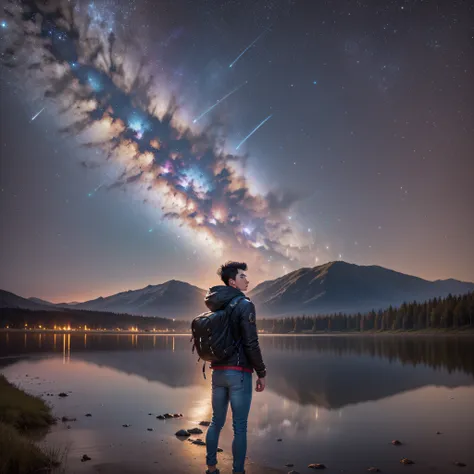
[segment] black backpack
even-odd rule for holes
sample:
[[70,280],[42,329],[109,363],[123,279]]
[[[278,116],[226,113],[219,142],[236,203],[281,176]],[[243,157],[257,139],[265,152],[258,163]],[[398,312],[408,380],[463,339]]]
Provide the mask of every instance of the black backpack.
[[233,310],[240,301],[246,297],[242,295],[238,295],[232,299],[230,303],[223,309],[215,311],[209,311],[201,314],[194,319],[191,324],[192,336],[191,340],[193,343],[192,352],[197,351],[200,360],[204,360],[203,372],[205,378],[205,366],[206,362],[213,362],[222,361],[230,357],[239,346],[240,341],[235,341],[232,334],[231,321],[231,315]]

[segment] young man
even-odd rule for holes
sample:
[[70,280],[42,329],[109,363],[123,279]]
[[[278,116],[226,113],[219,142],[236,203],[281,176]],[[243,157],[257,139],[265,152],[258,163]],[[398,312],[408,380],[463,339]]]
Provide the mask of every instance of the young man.
[[[235,341],[241,341],[236,352],[227,360],[212,363],[212,399],[213,417],[206,436],[207,454],[206,458],[207,474],[219,474],[217,467],[217,451],[219,435],[225,422],[229,403],[230,402],[232,412],[234,436],[232,446],[234,474],[245,474],[244,466],[247,448],[247,423],[252,397],[252,373],[254,369],[257,375],[256,392],[262,392],[265,388],[266,370],[259,345],[256,323],[256,315],[255,306],[247,296],[239,301],[230,313],[232,333]],[[209,289],[205,299],[205,303],[209,310],[214,311],[224,308],[237,296],[244,296],[243,292],[247,290],[249,283],[246,273],[247,267],[246,263],[228,262],[219,268],[218,273],[225,285],[215,286]]]

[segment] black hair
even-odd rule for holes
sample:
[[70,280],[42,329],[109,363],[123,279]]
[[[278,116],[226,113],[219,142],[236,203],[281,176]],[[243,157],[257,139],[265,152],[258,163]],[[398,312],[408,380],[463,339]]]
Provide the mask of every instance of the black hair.
[[239,269],[243,271],[247,271],[247,263],[242,262],[229,261],[224,264],[220,266],[217,272],[221,279],[225,284],[225,285],[229,286],[229,279],[233,279],[236,280],[237,274]]

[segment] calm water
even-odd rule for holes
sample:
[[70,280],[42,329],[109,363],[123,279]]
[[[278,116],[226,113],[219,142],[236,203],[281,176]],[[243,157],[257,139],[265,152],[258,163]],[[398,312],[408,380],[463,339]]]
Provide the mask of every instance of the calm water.
[[[299,472],[306,472],[308,463],[324,463],[334,472],[366,472],[368,467],[377,466],[384,472],[474,472],[474,339],[469,337],[337,336],[265,336],[260,340],[268,371],[268,389],[262,394],[254,393],[249,425],[249,458],[278,469],[291,462]],[[203,379],[200,365],[191,353],[188,336],[49,334],[0,333],[0,372],[32,393],[42,395],[53,404],[56,415],[78,417],[69,431],[62,422],[45,438],[50,444],[69,445],[71,459],[86,451],[98,462],[129,453],[142,459],[152,458],[155,443],[180,443],[172,437],[176,430],[210,418],[210,382]],[[178,411],[186,416],[182,419],[163,422],[150,415]],[[224,429],[221,444],[225,451],[230,452],[232,435],[229,422]],[[416,465],[403,467],[399,461],[403,456],[413,459]],[[47,393],[57,394],[62,391],[71,392],[68,398],[48,397]],[[454,460],[467,463],[466,469],[453,466]],[[393,439],[400,439],[404,445],[397,447],[390,445]],[[77,472],[88,472],[84,463],[77,466]],[[121,428],[124,423],[132,424],[128,429]],[[85,418],[84,413],[93,413],[92,418]]]

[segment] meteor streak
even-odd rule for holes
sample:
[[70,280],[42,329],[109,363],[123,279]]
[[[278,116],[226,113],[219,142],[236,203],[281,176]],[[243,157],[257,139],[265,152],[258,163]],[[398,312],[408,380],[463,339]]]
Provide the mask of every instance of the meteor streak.
[[92,192],[88,193],[88,197],[92,197],[100,188],[104,186],[105,183],[101,183],[100,185],[95,188]]
[[256,43],[269,29],[267,29],[261,33],[250,45],[241,52],[238,56],[229,66],[229,68],[232,68],[237,61]]
[[[155,109],[159,101],[154,81],[145,70],[134,73],[135,56],[141,51],[133,49],[124,56],[120,53],[127,39],[96,26],[86,14],[76,14],[73,2],[58,0],[58,8],[43,8],[44,0],[18,0],[20,9],[14,13],[16,29],[7,48],[0,47],[0,63],[15,69],[35,85],[48,84],[45,94],[54,100],[62,112],[58,118],[62,132],[75,139],[83,146],[98,152],[84,167],[113,167],[119,175],[100,184],[87,194],[91,198],[101,189],[118,189],[132,193],[158,213],[161,218],[184,228],[204,243],[208,242],[218,251],[244,251],[256,260],[288,261],[285,250],[296,237],[283,220],[299,196],[287,193],[272,191],[262,194],[252,192],[248,178],[243,174],[247,158],[222,151],[222,138],[212,132],[194,131],[174,120],[177,110],[176,101],[170,100],[160,113]],[[196,118],[196,122],[245,85],[246,81],[228,93]],[[269,115],[238,145],[237,149],[273,116]],[[234,63],[265,34],[266,30],[238,57]],[[32,117],[33,121],[44,111],[45,107]],[[126,204],[135,212],[126,198]],[[250,227],[243,230],[244,222]]]
[[262,126],[272,117],[272,113],[255,128],[254,127],[253,131],[249,134],[237,145],[236,149],[237,151],[244,142],[249,138]]
[[44,106],[40,111],[31,118],[31,121],[33,121],[42,113],[45,108]]
[[193,120],[193,123],[196,123],[203,117],[212,110],[218,105],[241,88],[249,82],[245,80],[245,82],[237,87],[220,99],[217,100],[216,103],[204,111],[203,113]]

